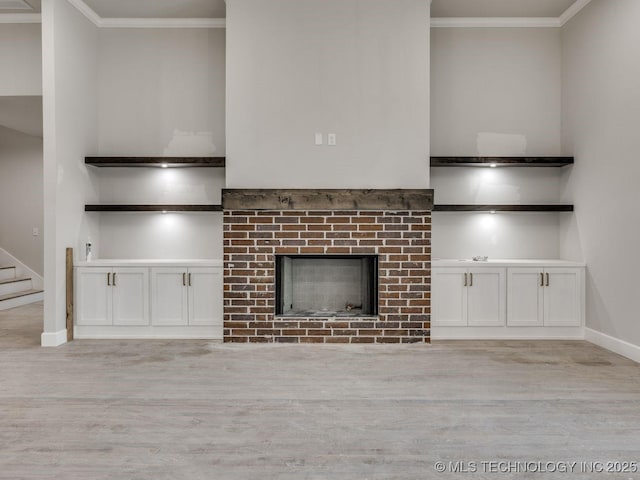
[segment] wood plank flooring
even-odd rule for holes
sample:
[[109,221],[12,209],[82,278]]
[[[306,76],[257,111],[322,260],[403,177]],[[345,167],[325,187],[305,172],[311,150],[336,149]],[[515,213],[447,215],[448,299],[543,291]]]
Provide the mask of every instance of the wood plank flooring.
[[[226,345],[200,341],[77,341],[56,349],[41,349],[39,343],[42,321],[41,303],[0,312],[0,479],[154,479],[348,479],[567,478],[567,474],[436,473],[433,465],[438,461],[640,461],[640,365],[584,342],[440,342],[433,345],[376,346]],[[602,474],[575,475],[575,478],[603,478]],[[640,478],[638,473],[609,478]]]

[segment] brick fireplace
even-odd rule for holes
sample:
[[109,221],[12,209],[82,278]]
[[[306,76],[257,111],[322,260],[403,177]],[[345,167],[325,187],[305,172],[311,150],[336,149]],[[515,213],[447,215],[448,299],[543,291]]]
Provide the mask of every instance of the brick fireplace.
[[[428,343],[430,338],[431,211],[434,193],[430,190],[223,190],[224,223],[224,339],[228,342],[333,343]],[[287,307],[283,309],[281,273],[276,274],[277,264],[284,265],[284,259],[299,260],[298,272],[310,271],[318,284],[297,289],[300,303],[311,302],[301,311],[297,311],[290,299],[286,299]],[[365,284],[375,281],[373,297],[365,292],[358,298],[358,287],[339,286],[338,282],[358,277],[358,262],[367,258],[366,269],[377,268],[375,274],[369,273]],[[331,287],[322,291],[322,285],[331,283],[331,264],[336,264],[334,288],[336,297],[341,293],[347,296],[330,299]],[[366,302],[377,301],[375,308],[362,309],[363,295]],[[314,304],[313,296],[314,290],[318,290]],[[302,273],[291,276],[297,279]]]

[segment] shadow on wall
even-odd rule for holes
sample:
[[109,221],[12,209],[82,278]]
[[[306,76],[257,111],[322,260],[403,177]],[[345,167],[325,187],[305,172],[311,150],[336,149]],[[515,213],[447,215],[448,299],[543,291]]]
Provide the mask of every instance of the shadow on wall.
[[0,96],[0,127],[4,127],[30,136],[43,138],[43,119],[42,96]]
[[597,285],[594,277],[591,272],[591,268],[588,264],[585,277],[586,305],[586,327],[591,328],[600,332],[603,332],[616,338],[621,338],[620,333],[615,327],[615,323],[611,320],[611,316],[601,295],[600,290]]

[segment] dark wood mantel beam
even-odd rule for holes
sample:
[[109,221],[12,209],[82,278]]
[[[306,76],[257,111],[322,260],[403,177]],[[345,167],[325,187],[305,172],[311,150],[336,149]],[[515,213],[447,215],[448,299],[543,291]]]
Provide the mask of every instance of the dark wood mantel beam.
[[393,210],[397,211],[408,210],[430,211],[433,206],[433,190],[427,189],[393,189],[389,190],[381,189],[225,189],[222,193],[222,204],[224,210],[368,210]]

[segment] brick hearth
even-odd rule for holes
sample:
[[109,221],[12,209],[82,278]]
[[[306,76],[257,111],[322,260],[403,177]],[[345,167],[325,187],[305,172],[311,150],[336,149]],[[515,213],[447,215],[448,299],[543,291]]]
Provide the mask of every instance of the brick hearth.
[[[430,341],[430,304],[431,210],[370,210],[364,209],[342,210],[292,210],[290,204],[314,202],[295,202],[279,197],[286,205],[282,210],[260,210],[249,200],[251,208],[235,209],[239,201],[227,199],[241,191],[225,191],[224,234],[224,336],[226,342],[341,343],[413,343]],[[378,315],[374,317],[280,317],[275,315],[276,292],[275,281],[275,255],[307,255],[378,255],[379,295]],[[424,207],[424,202],[417,202],[417,206]]]

